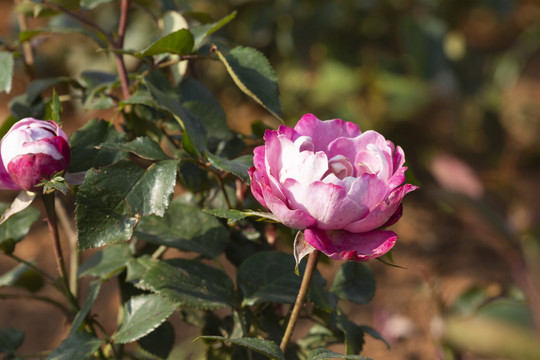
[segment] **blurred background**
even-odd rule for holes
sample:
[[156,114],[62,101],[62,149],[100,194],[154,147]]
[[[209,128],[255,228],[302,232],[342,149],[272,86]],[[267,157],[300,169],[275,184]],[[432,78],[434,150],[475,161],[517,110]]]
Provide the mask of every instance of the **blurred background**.
[[[153,1],[136,1],[126,37],[126,48],[143,49],[159,32],[152,16],[152,6],[177,6],[182,10],[207,13],[216,20],[236,10],[237,18],[214,36],[220,44],[253,46],[265,54],[276,70],[280,85],[283,120],[291,126],[307,111],[322,119],[339,118],[357,123],[363,130],[376,129],[405,150],[409,180],[422,188],[406,196],[404,216],[392,229],[400,236],[392,256],[399,269],[373,260],[370,264],[377,279],[377,294],[370,304],[363,306],[344,305],[357,323],[372,324],[388,341],[391,348],[367,335],[364,355],[374,359],[540,359],[540,158],[540,2],[532,0],[483,0],[461,1],[420,0],[288,0],[266,1],[233,0]],[[114,71],[114,59],[97,50],[97,45],[85,37],[74,35],[48,36],[34,40],[36,77],[75,76],[88,69]],[[238,91],[220,63],[207,61],[190,65],[218,94],[232,128],[249,134],[252,122],[260,120],[275,127],[275,120]],[[38,341],[58,344],[64,335],[61,316],[37,323],[34,315],[30,315],[35,327],[26,335],[37,340],[25,342],[27,352],[45,348]],[[92,117],[112,118],[114,114],[101,110],[84,111],[76,102],[66,109],[65,127],[71,133]],[[0,38],[15,39],[20,26],[11,1],[0,0]],[[0,308],[0,326],[15,326],[36,309],[5,301]],[[20,70],[10,94],[0,94],[0,120],[8,117],[14,97],[24,92],[26,79]],[[113,3],[96,8],[94,16],[102,26],[114,28],[118,16]],[[43,234],[25,250],[18,249],[21,257],[32,253],[39,258],[39,244],[47,245],[43,229],[35,229]],[[321,265],[323,274],[331,274],[340,264]],[[118,300],[105,294],[100,301],[104,308]],[[27,27],[39,27],[41,19],[27,19]],[[56,329],[41,336],[48,325]],[[3,271],[13,264],[0,264]]]

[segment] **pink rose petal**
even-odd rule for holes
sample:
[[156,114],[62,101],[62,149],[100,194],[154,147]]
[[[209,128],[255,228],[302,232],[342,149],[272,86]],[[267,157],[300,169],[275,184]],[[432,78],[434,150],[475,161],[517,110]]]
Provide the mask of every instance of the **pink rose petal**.
[[324,231],[317,229],[309,228],[304,231],[305,239],[307,243],[334,259],[339,260],[344,260],[367,261],[385,254],[391,250],[397,240],[397,235],[391,231],[377,230],[364,233],[353,233],[341,230],[333,231]]

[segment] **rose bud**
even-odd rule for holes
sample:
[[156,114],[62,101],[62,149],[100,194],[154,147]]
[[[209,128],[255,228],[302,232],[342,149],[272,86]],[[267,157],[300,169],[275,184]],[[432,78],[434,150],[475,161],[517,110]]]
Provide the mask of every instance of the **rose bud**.
[[[70,151],[67,137],[63,130],[53,121],[44,121],[31,118],[26,118],[17,122],[6,134],[1,141],[0,150],[2,165],[0,169],[0,188],[9,189],[22,189],[35,192],[41,191],[41,187],[35,186],[44,180],[50,180],[53,174],[66,170],[69,164],[70,156]],[[2,170],[6,170],[9,177],[5,174]]]
[[396,222],[402,214],[401,202],[405,194],[416,189],[415,185],[405,184],[404,151],[375,131],[360,132],[358,125],[338,119],[322,121],[312,114],[305,114],[293,129],[282,125],[277,131],[267,130],[264,137],[265,144],[254,149],[254,166],[249,170],[252,192],[255,198],[275,215],[286,226],[304,230],[304,236],[307,243],[334,259],[365,261],[378,257],[388,252],[395,244],[397,236],[394,232],[380,229]]

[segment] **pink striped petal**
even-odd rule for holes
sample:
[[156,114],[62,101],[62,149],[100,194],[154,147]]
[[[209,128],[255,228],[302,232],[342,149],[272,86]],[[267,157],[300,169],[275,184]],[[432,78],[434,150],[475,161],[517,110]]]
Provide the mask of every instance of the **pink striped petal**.
[[326,183],[319,181],[309,184],[305,184],[292,179],[287,179],[284,185],[284,190],[292,208],[301,209],[317,220],[316,226],[320,229],[327,230],[341,229],[348,224],[363,218],[370,212],[368,208],[359,204],[348,196],[346,190],[341,186],[330,183]]
[[294,129],[298,134],[311,137],[316,151],[327,151],[329,144],[336,139],[342,137],[353,138],[361,134],[359,127],[355,124],[338,119],[322,121],[312,114],[305,114],[298,122]]
[[0,190],[21,190],[21,188],[13,182],[13,181],[5,168],[4,164],[0,160]]
[[262,182],[261,184],[261,192],[263,196],[265,205],[283,224],[289,227],[297,229],[303,229],[316,224],[316,220],[310,215],[302,210],[289,208],[285,202],[276,196],[274,194],[269,186]]
[[370,213],[362,220],[351,223],[343,228],[344,230],[358,233],[368,231],[379,228],[387,222],[397,210],[404,196],[408,193],[418,188],[413,185],[407,184],[393,190],[385,201],[381,201],[376,207],[371,209]]
[[41,188],[36,186],[40,182],[45,179],[50,179],[51,175],[57,172],[63,171],[67,167],[63,159],[58,160],[46,154],[39,153],[37,154],[25,154],[15,157],[8,165],[7,169],[14,183],[15,183],[22,189],[35,192],[41,191]]
[[391,250],[397,240],[397,236],[394,232],[390,231],[377,230],[363,233],[353,233],[346,231],[324,231],[317,229],[309,228],[304,231],[305,239],[307,243],[324,253],[332,259],[341,260],[367,261],[385,254]]

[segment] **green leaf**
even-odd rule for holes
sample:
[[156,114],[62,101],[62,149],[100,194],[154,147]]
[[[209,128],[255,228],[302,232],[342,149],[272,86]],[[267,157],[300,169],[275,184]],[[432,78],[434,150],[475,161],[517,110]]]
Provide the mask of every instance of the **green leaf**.
[[151,243],[173,247],[185,251],[192,251],[200,254],[207,258],[214,258],[223,252],[227,244],[229,237],[229,233],[219,221],[213,217],[204,213],[197,207],[184,204],[179,201],[173,201],[168,210],[163,217],[153,216],[146,216],[142,218],[140,223],[137,227],[135,234],[138,238]]
[[89,9],[92,9],[96,7],[101,4],[112,2],[114,0],[81,0],[80,3],[81,7]]
[[[19,264],[9,271],[3,274],[0,278],[0,288],[8,286],[18,285],[22,278],[29,275],[35,279],[36,274],[39,277],[33,269],[27,265],[23,263]],[[23,285],[25,284],[20,284]]]
[[320,349],[315,349],[308,354],[308,360],[334,360],[338,359],[355,360],[370,360],[369,358],[359,355],[343,355],[326,349],[318,348]]
[[5,118],[0,126],[0,139],[7,133],[16,122],[20,120],[20,119],[13,116],[14,115],[10,115]]
[[263,339],[257,338],[247,338],[249,337],[241,338],[231,339],[219,336],[199,336],[195,340],[203,339],[201,340],[216,340],[228,342],[255,351],[264,355],[271,359],[278,360],[285,360],[283,353],[275,343],[271,341]]
[[347,354],[359,354],[362,350],[365,342],[364,337],[364,331],[362,327],[349,320],[347,317],[338,310],[338,313],[335,321],[335,325],[343,332],[345,345]]
[[85,87],[85,95],[83,105],[85,109],[107,109],[115,106],[115,102],[109,94],[113,92],[114,88],[119,85],[118,75],[99,71],[83,71],[80,76],[81,76],[82,82]]
[[460,315],[467,316],[473,314],[473,312],[477,310],[479,306],[485,303],[490,297],[489,292],[486,288],[478,286],[474,286],[469,288],[465,291],[460,294],[454,301],[450,309],[452,313]]
[[226,307],[232,307],[234,304],[234,287],[232,281],[224,272],[195,260],[177,259],[165,261],[158,261],[146,272],[141,281],[137,286],[142,288],[151,290],[179,304],[180,305],[200,309],[214,309]]
[[154,42],[145,49],[139,52],[139,56],[152,56],[165,53],[181,55],[185,55],[189,54],[193,51],[194,41],[193,36],[189,30],[185,29],[181,29],[164,36]]
[[382,335],[377,331],[371,327],[366,325],[360,325],[359,327],[364,333],[368,334],[375,339],[379,340],[383,342],[384,342],[388,349],[390,349],[390,345]]
[[[254,254],[245,260],[238,269],[237,276],[237,284],[243,295],[243,305],[249,306],[264,302],[273,302],[291,304],[295,302],[301,283],[301,277],[294,274],[295,262],[293,255],[282,253],[265,251]],[[318,270],[313,277],[312,284],[325,284]],[[299,273],[303,274],[305,268],[305,264],[301,264]],[[313,290],[310,288],[309,298]]]
[[90,283],[89,289],[84,302],[80,310],[76,315],[72,322],[71,327],[70,333],[72,334],[76,333],[81,330],[81,326],[85,323],[87,315],[88,315],[98,295],[102,285],[103,281],[101,280],[97,280]]
[[285,253],[261,252],[253,255],[246,259],[241,265],[238,270],[237,277],[237,284],[243,295],[243,305],[253,305],[264,302],[290,303],[294,303],[300,287],[301,279],[293,273],[294,265],[294,259]]
[[201,122],[190,112],[179,104],[177,97],[162,91],[157,87],[151,83],[147,81],[146,84],[152,96],[158,105],[160,109],[168,111],[178,122],[182,127],[184,131],[183,143],[186,150],[192,154],[197,155],[197,152],[203,152],[206,148],[206,130]]
[[216,50],[219,59],[224,64],[229,74],[233,79],[237,86],[247,95],[266,109],[276,117],[280,119],[279,115],[281,110],[281,105],[279,97],[279,89],[276,76],[274,71],[270,64],[263,54],[252,48],[242,47],[236,47],[225,55]]
[[103,166],[109,165],[123,158],[127,158],[127,154],[109,150],[102,148],[97,148],[98,145],[123,143],[126,135],[115,130],[111,123],[95,119],[92,119],[72,135],[70,139],[71,158],[69,172],[73,173],[87,170],[91,168],[99,168]]
[[239,220],[243,219],[247,217],[257,217],[273,222],[280,222],[272,213],[266,212],[260,212],[248,210],[248,211],[233,210],[221,209],[205,209],[203,211],[214,216],[222,218],[228,219],[231,224]]
[[325,346],[328,344],[333,343],[339,342],[337,338],[333,332],[325,326],[318,324],[314,324],[310,329],[307,335],[302,338],[298,340],[297,344],[302,348],[307,349],[313,349]]
[[13,54],[10,52],[0,51],[0,92],[4,92],[8,93],[11,91],[12,83],[12,78],[14,65]]
[[100,147],[103,148],[113,150],[129,152],[134,154],[144,159],[151,160],[169,160],[172,158],[163,152],[158,143],[148,137],[139,137],[134,140],[130,142],[117,144],[111,143],[105,144]]
[[18,348],[22,345],[25,336],[24,332],[14,328],[10,327],[8,328],[4,328],[0,329],[0,352],[8,354],[14,354]]
[[[40,211],[32,207],[28,207],[23,210],[11,216],[10,218],[0,225],[0,244],[6,241],[11,241],[18,242],[24,238],[28,233],[31,227],[40,217]],[[0,203],[0,213],[3,213],[10,205],[6,203]]]
[[88,172],[79,190],[76,207],[79,236],[79,249],[85,249],[102,246],[110,243],[126,241],[130,239],[140,216],[152,214],[163,215],[173,194],[176,178],[177,160],[167,160],[152,164],[148,169],[144,169],[129,161],[122,160],[99,171],[93,170]]
[[154,264],[149,255],[144,255],[137,258],[132,258],[127,264],[127,272],[125,281],[132,283],[137,283],[141,280],[144,275]]
[[93,110],[95,109],[100,110],[104,110],[112,108],[116,105],[115,101],[107,94],[99,91],[96,91],[89,94],[86,98],[84,102],[83,106],[85,110]]
[[[174,328],[169,321],[166,321],[149,334],[138,340],[138,344],[144,351],[157,356],[162,359],[167,359],[175,343],[175,337]],[[172,359],[184,359],[184,357],[172,357]]]
[[210,24],[206,24],[197,26],[191,29],[194,37],[195,49],[198,49],[203,43],[206,38],[226,25],[236,17],[237,12],[235,11],[230,14],[226,16],[218,21]]
[[27,90],[26,98],[29,103],[34,103],[41,95],[44,91],[57,84],[65,82],[70,83],[76,83],[72,78],[65,76],[50,78],[45,78],[34,80],[28,85]]
[[87,275],[102,278],[108,278],[118,273],[127,267],[127,263],[133,258],[130,251],[129,245],[123,244],[117,244],[108,246],[94,254],[81,265],[79,269],[78,276],[83,276]]
[[210,153],[206,153],[207,158],[214,167],[223,171],[232,173],[241,179],[248,184],[250,183],[250,178],[248,173],[248,169],[253,166],[253,155],[245,155],[240,157],[233,160],[229,160]]
[[220,218],[224,218],[227,219],[229,224],[233,223],[237,221],[245,218],[251,215],[249,214],[251,213],[238,210],[216,209],[203,209],[203,211],[209,214]]
[[45,29],[31,29],[29,30],[20,31],[19,34],[19,42],[21,43],[25,42],[42,33],[46,31]]
[[534,329],[533,315],[529,306],[524,301],[505,298],[498,298],[479,307],[475,313],[475,317],[482,319],[494,320],[513,325],[527,328]]
[[156,294],[150,294],[133,297],[124,304],[124,319],[117,333],[113,336],[114,342],[123,344],[135,341],[150,333],[166,320],[176,309],[178,305]]
[[11,113],[15,118],[20,119],[28,117],[32,117],[38,119],[43,119],[46,111],[45,106],[41,98],[33,102],[28,101],[26,94],[22,94],[13,98],[9,103],[9,109]]
[[63,170],[59,172],[52,174],[52,178],[49,180],[45,179],[36,185],[42,187],[43,194],[48,194],[53,192],[58,191],[65,195],[70,188],[66,180],[63,176],[64,171]]
[[120,104],[124,105],[129,104],[138,104],[147,106],[153,108],[159,108],[159,106],[152,96],[148,90],[140,86],[129,98],[124,100],[120,101]]
[[62,106],[59,98],[55,90],[53,88],[53,93],[51,101],[51,116],[52,120],[58,124],[61,124]]
[[105,89],[118,81],[118,77],[116,74],[98,71],[88,70],[90,71],[83,71],[80,76],[84,84],[88,90],[93,92],[97,90],[101,90]]
[[70,333],[66,339],[61,343],[59,347],[52,352],[45,360],[57,360],[90,359],[93,353],[95,353],[104,342],[104,340],[96,338],[87,332],[77,332],[73,333]]
[[226,115],[218,100],[214,96],[211,91],[198,81],[189,77],[185,77],[177,87],[183,107],[189,111],[202,121],[207,131],[209,138],[213,138],[223,140],[231,138],[233,134],[228,125],[226,119]]
[[372,270],[364,263],[350,261],[352,262],[345,262],[338,271],[331,286],[330,291],[335,294],[341,299],[347,300],[359,304],[364,304],[369,303],[375,294],[375,281]]
[[444,330],[441,339],[447,345],[457,349],[470,349],[476,354],[481,355],[485,358],[492,358],[522,360],[538,360],[540,352],[540,344],[538,340],[538,335],[534,330],[512,325],[507,322],[485,317],[469,316],[461,317],[449,316],[445,318]]

